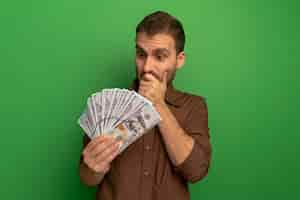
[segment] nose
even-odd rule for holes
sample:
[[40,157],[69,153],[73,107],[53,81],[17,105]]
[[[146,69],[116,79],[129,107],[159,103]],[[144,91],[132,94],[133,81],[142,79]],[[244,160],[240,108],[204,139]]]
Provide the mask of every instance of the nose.
[[144,71],[143,69],[144,73],[153,73],[154,72],[153,65],[154,64],[151,58],[149,57],[147,57],[147,58],[144,65]]

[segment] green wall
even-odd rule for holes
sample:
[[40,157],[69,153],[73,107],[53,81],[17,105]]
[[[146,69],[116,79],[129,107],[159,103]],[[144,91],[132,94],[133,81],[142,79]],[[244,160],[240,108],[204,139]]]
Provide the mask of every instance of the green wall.
[[191,185],[192,200],[235,199],[299,199],[300,162],[298,157],[300,141],[299,130],[299,73],[300,61],[299,14],[300,4],[295,0],[224,0],[182,1],[128,1],[88,0],[16,1],[12,0],[0,3],[1,26],[0,31],[0,80],[1,140],[0,191],[1,199],[59,200],[68,199],[94,199],[95,189],[84,186],[79,181],[77,164],[81,150],[81,139],[82,131],[76,122],[85,105],[86,99],[92,92],[109,87],[127,87],[134,77],[134,46],[135,26],[146,14],[159,9],[168,11],[182,20],[186,31],[187,41],[186,47],[187,61],[185,66],[178,72],[175,84],[177,88],[207,97],[209,112],[209,123],[213,148],[213,160],[209,176],[201,182]]

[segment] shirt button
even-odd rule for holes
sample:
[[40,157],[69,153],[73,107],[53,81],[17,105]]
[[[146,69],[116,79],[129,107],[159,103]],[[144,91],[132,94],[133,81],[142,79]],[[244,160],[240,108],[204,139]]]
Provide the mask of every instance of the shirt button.
[[145,150],[149,151],[150,149],[151,151],[151,147],[148,145],[146,145],[145,148]]
[[146,170],[145,169],[144,174],[145,176],[149,176],[150,173]]

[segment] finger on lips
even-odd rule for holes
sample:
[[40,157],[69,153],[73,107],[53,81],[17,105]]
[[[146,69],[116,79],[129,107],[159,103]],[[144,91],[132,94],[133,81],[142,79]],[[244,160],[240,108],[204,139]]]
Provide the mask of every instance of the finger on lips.
[[140,82],[140,86],[144,85],[148,86],[146,85],[150,85],[153,84],[149,81],[145,80],[141,80]]
[[145,73],[142,79],[142,80],[153,81],[157,80],[155,76],[156,75],[154,75],[151,73]]

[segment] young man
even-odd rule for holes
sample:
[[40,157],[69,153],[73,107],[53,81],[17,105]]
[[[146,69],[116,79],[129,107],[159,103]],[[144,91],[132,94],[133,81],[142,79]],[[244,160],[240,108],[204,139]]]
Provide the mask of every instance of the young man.
[[154,128],[128,147],[122,154],[118,155],[118,142],[111,138],[100,136],[91,141],[88,137],[84,135],[84,147],[80,162],[80,177],[82,182],[91,186],[97,186],[96,199],[107,200],[163,200],[168,199],[177,200],[186,200],[190,198],[188,187],[189,182],[193,183],[200,180],[207,175],[211,156],[211,147],[209,139],[208,114],[206,103],[202,97],[178,91],[173,86],[172,82],[175,77],[176,71],[184,65],[185,57],[184,49],[185,37],[181,23],[174,17],[165,12],[158,11],[147,16],[139,23],[136,29],[136,78],[131,88],[150,100],[160,114],[162,120],[159,125]]

